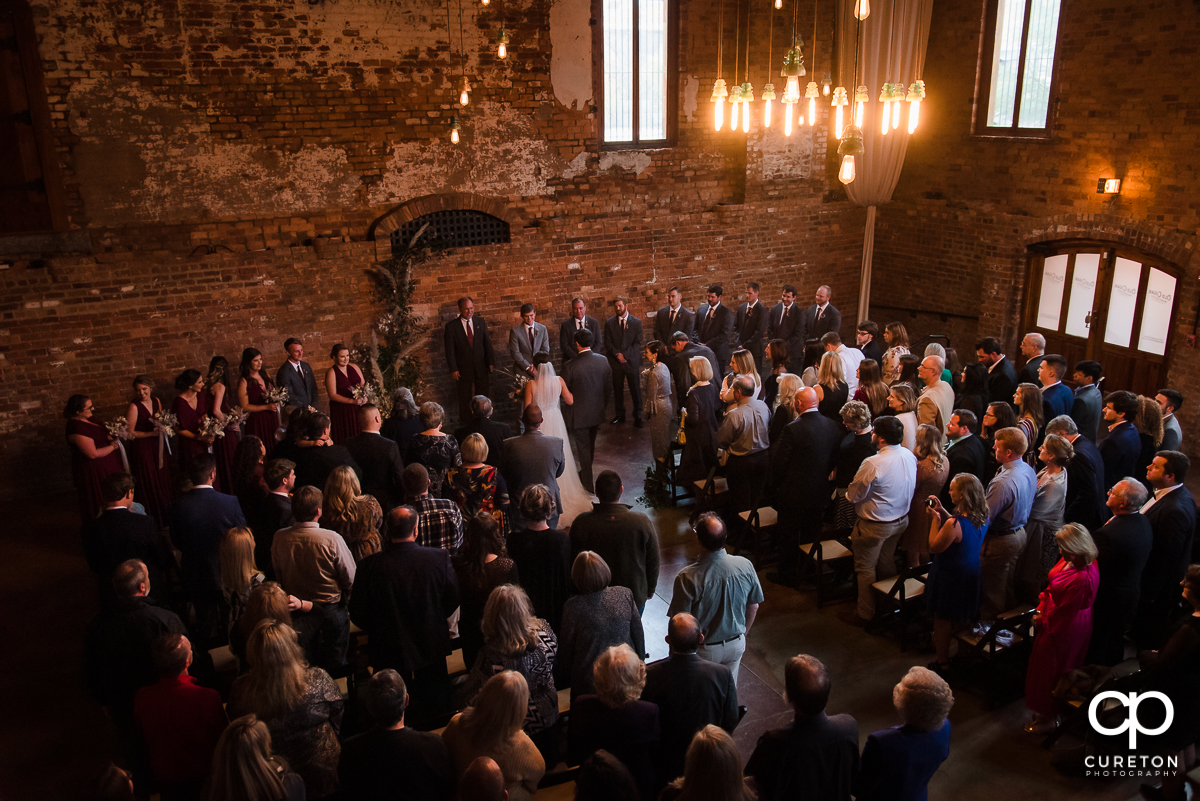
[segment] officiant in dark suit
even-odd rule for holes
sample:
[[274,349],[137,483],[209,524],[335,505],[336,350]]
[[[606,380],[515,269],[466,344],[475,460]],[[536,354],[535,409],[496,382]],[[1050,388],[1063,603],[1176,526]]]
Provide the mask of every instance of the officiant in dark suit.
[[625,411],[624,382],[628,382],[635,420],[635,427],[642,427],[642,403],[640,385],[640,367],[644,345],[642,321],[628,312],[627,301],[622,297],[614,301],[615,314],[606,321],[604,338],[605,354],[608,358],[613,378],[613,393],[616,416],[613,420],[613,425],[625,422]]
[[278,370],[276,376],[276,384],[287,389],[288,399],[284,409],[285,418],[294,408],[317,408],[318,400],[318,387],[313,370],[307,362],[303,361],[304,349],[302,342],[295,337],[285,340],[284,348],[288,358]]
[[697,336],[699,343],[706,346],[714,352],[723,372],[731,360],[734,320],[735,315],[731,309],[722,304],[723,287],[719,285],[713,285],[708,288],[707,302],[700,307],[696,320]]
[[508,348],[514,362],[514,369],[524,371],[532,376],[536,376],[536,369],[533,358],[540,353],[550,356],[550,348],[548,332],[544,325],[536,322],[536,311],[533,303],[525,303],[520,308],[522,323],[511,329],[508,342]]
[[574,338],[577,355],[564,366],[563,378],[574,399],[573,404],[564,408],[565,424],[574,437],[580,464],[579,474],[582,485],[589,493],[594,492],[593,463],[596,439],[600,425],[604,421],[608,402],[613,390],[612,370],[607,359],[592,350],[592,336],[590,331],[584,329],[577,332]]
[[470,417],[470,399],[476,394],[490,395],[490,374],[495,368],[494,354],[484,318],[474,316],[473,298],[465,296],[458,300],[459,316],[446,324],[444,331],[444,343],[448,369],[456,385],[460,421]]
[[601,325],[595,318],[587,315],[586,302],[581,298],[577,297],[572,300],[572,315],[560,325],[560,348],[562,356],[562,363],[564,367],[577,353],[574,337],[577,331],[586,329],[592,333],[592,350],[600,355],[604,353]]

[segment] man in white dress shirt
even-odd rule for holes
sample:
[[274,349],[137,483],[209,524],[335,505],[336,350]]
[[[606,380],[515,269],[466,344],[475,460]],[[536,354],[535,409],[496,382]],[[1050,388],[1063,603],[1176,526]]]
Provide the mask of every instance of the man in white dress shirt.
[[849,348],[842,341],[839,334],[833,330],[822,335],[821,341],[826,352],[832,352],[838,355],[842,362],[844,377],[848,387],[848,397],[852,398],[858,387],[858,367],[865,357],[861,351],[856,348]]

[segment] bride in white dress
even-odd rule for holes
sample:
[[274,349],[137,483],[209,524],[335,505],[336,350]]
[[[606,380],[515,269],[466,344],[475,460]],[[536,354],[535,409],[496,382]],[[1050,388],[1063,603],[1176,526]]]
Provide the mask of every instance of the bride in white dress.
[[541,430],[544,434],[562,439],[564,448],[564,471],[557,481],[563,510],[558,523],[560,529],[570,525],[578,514],[592,510],[593,496],[584,489],[580,480],[568,433],[560,406],[560,399],[568,405],[572,405],[574,400],[563,379],[557,376],[552,364],[547,362],[537,365],[537,376],[526,383],[524,397],[524,405],[535,404],[541,409],[543,417]]

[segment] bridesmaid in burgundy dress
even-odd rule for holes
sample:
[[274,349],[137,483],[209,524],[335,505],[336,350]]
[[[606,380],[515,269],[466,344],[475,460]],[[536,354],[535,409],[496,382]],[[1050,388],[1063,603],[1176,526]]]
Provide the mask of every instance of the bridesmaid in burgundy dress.
[[332,348],[331,357],[335,361],[326,373],[326,387],[330,400],[331,437],[335,444],[342,444],[348,439],[362,432],[358,418],[358,407],[365,403],[365,399],[355,399],[352,395],[352,389],[366,382],[357,366],[350,363],[349,349],[343,343],[338,343]]
[[[209,413],[225,422],[233,407],[229,401],[233,393],[229,392],[228,383],[228,362],[223,356],[216,356],[210,361],[208,374],[205,380]],[[234,455],[241,435],[237,427],[225,428],[224,436],[216,439],[212,444],[213,454],[217,463],[218,479],[222,487],[228,490],[234,486],[233,473]]]
[[106,507],[101,490],[101,483],[106,476],[123,470],[116,444],[112,443],[105,428],[91,421],[94,411],[94,406],[89,396],[77,394],[69,397],[63,415],[67,419],[66,436],[72,455],[73,480],[78,492],[79,504],[82,519],[85,524],[99,515]]
[[161,526],[166,520],[166,515],[173,499],[173,494],[168,449],[156,429],[152,417],[162,409],[160,400],[152,396],[153,380],[146,375],[137,375],[133,381],[135,396],[131,402],[127,414],[128,426],[134,438],[129,447],[131,464],[136,483],[137,498]]
[[254,348],[247,348],[243,351],[240,367],[240,377],[237,390],[239,404],[243,410],[249,413],[245,426],[245,433],[257,436],[262,441],[268,460],[276,443],[276,432],[280,428],[279,403],[265,403],[263,395],[274,385],[263,368],[263,358],[260,351]]
[[[181,373],[175,380],[175,388],[179,393],[172,403],[172,411],[178,419],[176,430],[179,436],[180,467],[186,474],[193,459],[200,454],[207,452],[213,440],[209,438],[201,438],[199,433],[201,421],[209,412],[203,379],[199,370],[189,369]],[[214,488],[218,488],[219,480],[214,484]]]

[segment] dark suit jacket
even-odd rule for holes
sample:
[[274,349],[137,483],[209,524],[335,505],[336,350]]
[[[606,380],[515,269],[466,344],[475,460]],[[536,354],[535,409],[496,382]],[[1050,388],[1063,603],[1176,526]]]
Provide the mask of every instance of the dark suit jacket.
[[872,340],[860,349],[863,353],[865,359],[869,359],[873,360],[882,367],[883,355],[885,351],[883,347],[877,342],[878,337],[873,337]]
[[374,496],[380,503],[385,514],[401,502],[403,498],[402,479],[404,464],[396,443],[378,433],[364,432],[346,441],[345,445],[351,456],[361,469],[363,493]]
[[1135,514],[1113,516],[1103,525],[1091,532],[1097,549],[1100,578],[1093,610],[1099,622],[1123,621],[1126,628],[1138,604],[1143,573],[1151,550],[1153,538],[1152,526],[1145,515]]
[[641,699],[658,705],[660,721],[660,744],[658,757],[659,781],[663,783],[683,774],[684,757],[694,735],[708,724],[717,725],[731,735],[738,722],[738,696],[732,674],[728,666],[703,660],[696,653],[682,654],[673,653],[670,657],[647,665],[646,680]]
[[679,354],[672,354],[674,365],[668,364],[672,371],[674,387],[676,394],[673,403],[677,409],[686,402],[686,394],[694,382],[690,372],[690,358],[703,355],[709,362],[713,369],[714,381],[720,382],[724,366],[728,361],[723,364],[719,362],[715,353],[709,348],[701,344],[689,342]]
[[[577,330],[575,318],[572,316],[563,321],[560,327],[560,348],[564,365],[569,361],[574,358],[577,353],[574,342],[574,337]],[[585,328],[591,332],[593,339],[590,347],[595,353],[605,354],[602,326],[595,318],[585,315],[583,322]]]
[[1076,389],[1072,404],[1070,414],[1080,434],[1095,444],[1098,437],[1099,426],[1102,418],[1103,401],[1100,389],[1093,384]]
[[589,550],[598,553],[609,565],[612,575],[611,585],[627,587],[633,594],[635,603],[640,610],[657,586],[660,558],[658,540],[654,525],[646,515],[630,510],[629,506],[619,503],[596,503],[592,512],[585,512],[576,517],[570,531],[572,564],[579,552]]
[[613,393],[612,370],[607,359],[594,350],[584,353],[567,363],[563,371],[563,378],[573,397],[573,405],[563,407],[565,422],[568,429],[576,430],[597,427],[605,421],[607,404]]
[[318,385],[312,368],[307,361],[300,361],[301,368],[304,374],[302,378],[290,361],[285,362],[276,372],[276,384],[286,388],[290,394],[286,406],[295,407],[318,407]]
[[671,310],[669,304],[658,309],[655,320],[655,338],[669,347],[672,335],[677,331],[681,331],[691,338],[695,337],[695,313],[687,309],[681,304],[676,314],[676,318],[673,325],[670,320]]
[[222,593],[218,554],[220,539],[229,528],[245,525],[246,521],[237,498],[208,488],[191,490],[180,497],[169,511],[171,541],[182,554],[182,571],[185,587],[193,596],[220,597]]
[[760,301],[755,304],[753,311],[749,310],[748,302],[743,302],[738,308],[735,323],[735,345],[748,350],[754,355],[757,364],[761,365],[766,342],[765,338],[769,313],[769,309]]
[[947,480],[939,496],[946,509],[952,509],[949,493],[949,485],[953,478],[960,473],[968,473],[976,476],[986,489],[991,477],[987,475],[987,446],[979,436],[972,434],[953,443],[946,451],[949,467]]
[[187,634],[185,626],[173,612],[154,606],[144,597],[120,599],[104,610],[88,624],[84,634],[85,679],[90,693],[101,705],[114,707],[118,718],[132,714],[133,696],[139,688],[156,683],[159,679],[152,657],[152,649],[158,638],[167,634]]
[[1043,390],[1044,420],[1048,422],[1058,416],[1071,414],[1074,402],[1074,393],[1067,387],[1060,383]]
[[789,354],[789,364],[795,366],[802,365],[804,358],[804,345],[806,338],[806,331],[804,319],[805,311],[797,303],[793,303],[785,321],[783,317],[784,310],[782,301],[771,308],[768,320],[767,331],[767,340],[779,339],[784,340]]
[[845,432],[838,423],[815,410],[801,415],[786,426],[771,460],[770,480],[776,508],[800,511],[818,517],[831,500],[832,484],[828,477],[833,470]]
[[1064,518],[1066,522],[1080,523],[1092,531],[1102,524],[1107,515],[1105,504],[1104,472],[1103,461],[1097,448],[1092,442],[1081,435],[1073,441],[1074,455],[1067,465],[1067,488]]
[[1131,422],[1124,422],[1108,432],[1107,436],[1102,440],[1098,447],[1104,465],[1104,480],[1103,487],[1105,492],[1124,477],[1136,477],[1136,468],[1141,449],[1141,442],[1136,428]]
[[[826,305],[825,313],[819,322],[817,318],[818,309],[816,304],[809,306],[805,311],[805,323],[806,339],[817,339],[829,332],[837,332],[840,336],[841,322],[841,312],[830,303]],[[851,342],[847,347],[853,347],[855,343]]]
[[296,479],[293,490],[297,490],[304,486],[314,486],[323,491],[328,477],[336,467],[346,465],[353,469],[361,483],[363,476],[362,471],[346,446],[336,445],[297,448],[294,455]]
[[[605,325],[604,342],[605,354],[610,360],[610,365],[614,371],[621,369],[633,372],[634,376],[640,378],[640,367],[644,345],[642,321],[632,314],[628,314],[626,329],[622,332],[618,316],[608,318]],[[622,365],[616,358],[618,353],[624,354],[626,365]]]
[[502,466],[504,450],[503,442],[511,436],[511,429],[507,424],[496,421],[491,418],[481,418],[475,417],[468,423],[455,431],[455,438],[460,446],[471,433],[479,433],[483,435],[488,447],[488,456],[484,463],[497,467]]
[[826,801],[850,801],[852,783],[859,767],[858,725],[850,715],[828,716],[823,712],[813,717],[797,717],[791,726],[767,732],[761,736],[743,772],[755,779],[761,801],[787,801],[800,798],[811,798]]
[[271,555],[274,534],[279,530],[290,527],[294,524],[294,520],[290,498],[268,492],[259,501],[258,511],[250,521],[255,539],[255,553],[256,565],[271,579],[275,578]]
[[444,662],[445,656],[451,652],[449,631],[446,620],[459,605],[459,591],[449,552],[443,549],[420,546],[413,542],[393,542],[382,551],[362,560],[358,566],[349,605],[350,619],[368,634],[371,663],[375,670],[391,668],[403,673]]
[[1180,591],[1179,586],[1192,556],[1192,543],[1195,530],[1197,513],[1193,497],[1186,487],[1180,487],[1170,492],[1148,509],[1144,516],[1149,523],[1153,533],[1152,546],[1142,574],[1142,592],[1148,601],[1160,597],[1177,597]]
[[84,550],[87,563],[99,580],[101,597],[107,603],[115,600],[112,579],[115,568],[128,559],[139,559],[147,565],[152,595],[157,598],[166,600],[170,589],[170,576],[175,568],[175,561],[169,545],[152,518],[123,509],[106,509],[99,517],[88,522],[83,529]]
[[484,318],[475,314],[472,318],[474,334],[474,348],[471,347],[464,329],[461,316],[457,316],[444,326],[444,342],[448,371],[452,373],[457,371],[465,378],[484,377],[495,364],[494,353]]
[[719,304],[710,321],[709,317],[710,309],[709,304],[702,304],[697,314],[696,319],[697,341],[712,350],[723,369],[731,359],[735,314],[731,309],[723,304]]
[[1018,383],[1029,383],[1039,387],[1041,386],[1038,374],[1038,370],[1045,356],[1035,356],[1019,369],[1018,374]]
[[509,490],[510,498],[519,498],[526,487],[536,484],[547,486],[553,496],[558,513],[562,513],[562,504],[556,479],[563,474],[565,462],[563,441],[559,438],[545,434],[538,429],[504,440],[504,458],[501,471]]
[[1006,357],[996,364],[988,376],[986,382],[988,393],[989,402],[1006,402],[1011,404],[1017,383],[1016,371],[1010,359]]

